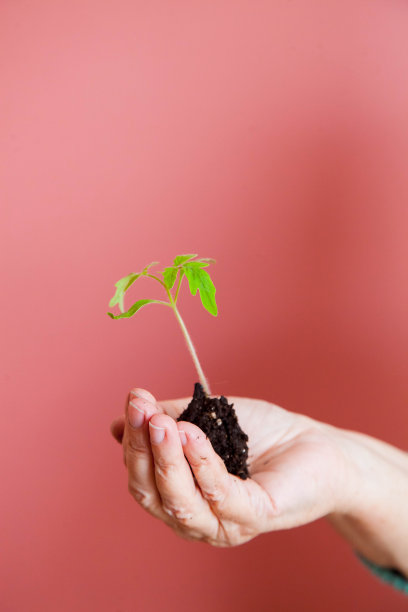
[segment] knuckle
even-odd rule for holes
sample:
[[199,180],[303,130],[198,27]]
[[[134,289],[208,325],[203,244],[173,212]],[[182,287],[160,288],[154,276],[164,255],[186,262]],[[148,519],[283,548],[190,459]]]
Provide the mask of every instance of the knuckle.
[[131,495],[143,508],[148,508],[151,504],[151,497],[149,494],[138,487],[137,484],[132,481],[129,481],[128,486],[128,490]]
[[155,467],[156,475],[160,478],[164,480],[171,478],[177,470],[177,466],[174,464],[169,462],[162,458],[155,458]]
[[145,454],[147,450],[147,448],[144,442],[137,436],[129,436],[127,446],[128,451],[131,452],[136,455],[140,453]]
[[170,504],[163,504],[163,511],[169,516],[175,520],[182,525],[189,525],[193,518],[193,513],[187,508],[182,506]]
[[189,461],[192,468],[200,469],[204,468],[204,469],[210,465],[210,461],[208,456],[207,453],[203,453],[195,457],[189,458]]
[[148,451],[147,447],[142,444],[138,442],[131,442],[129,439],[129,443],[126,448],[126,454],[128,458],[134,460],[132,461],[136,461],[139,459],[145,458]]
[[231,483],[230,478],[224,476],[218,479],[217,481],[209,483],[202,487],[202,493],[205,499],[210,503],[217,504],[220,508],[227,499]]
[[225,495],[220,488],[216,487],[213,488],[205,490],[202,491],[203,495],[204,498],[208,501],[212,503],[218,503],[222,501],[224,499]]

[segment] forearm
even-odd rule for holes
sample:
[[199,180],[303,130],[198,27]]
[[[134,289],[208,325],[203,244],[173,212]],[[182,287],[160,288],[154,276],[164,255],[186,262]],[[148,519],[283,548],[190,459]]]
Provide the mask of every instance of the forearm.
[[408,454],[392,446],[363,434],[337,429],[339,443],[345,458],[346,468],[343,486],[345,493],[345,503],[335,512],[328,516],[329,521],[352,546],[354,550],[369,560],[381,566],[395,568],[408,577]]

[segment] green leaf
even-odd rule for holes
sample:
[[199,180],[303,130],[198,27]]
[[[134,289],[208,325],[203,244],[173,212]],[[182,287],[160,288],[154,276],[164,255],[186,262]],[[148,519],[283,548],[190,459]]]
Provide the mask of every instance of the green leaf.
[[156,303],[160,304],[161,302],[157,300],[147,299],[143,299],[136,302],[125,312],[119,315],[115,315],[110,312],[107,313],[112,319],[129,318],[131,317],[139,310],[144,306],[151,303]]
[[172,289],[174,285],[177,276],[178,270],[176,267],[166,267],[163,273],[164,282],[166,286],[168,289]]
[[143,270],[141,274],[143,275],[147,274],[148,270],[153,266],[158,265],[159,262],[153,262],[149,264],[143,269]]
[[141,273],[132,273],[122,278],[115,284],[116,290],[115,294],[109,302],[109,307],[114,307],[117,303],[122,313],[124,310],[124,294],[127,290],[141,275]]
[[195,258],[196,256],[197,258],[197,254],[187,254],[185,255],[180,255],[175,257],[174,262],[173,262],[175,266],[178,266],[184,263],[185,262]]
[[211,264],[209,263],[204,261],[200,261],[199,260],[195,261],[190,261],[184,264],[183,263],[183,268],[188,267],[202,268],[207,267]]
[[216,289],[208,273],[200,267],[185,265],[183,268],[189,284],[190,291],[193,296],[199,291],[202,304],[207,311],[214,316],[217,316],[217,305],[215,299],[215,295]]
[[119,308],[122,313],[124,312],[124,294],[135,281],[141,276],[146,275],[149,269],[153,266],[158,264],[158,262],[152,262],[145,267],[142,272],[138,273],[133,273],[126,276],[122,278],[115,284],[116,290],[115,294],[109,302],[109,307],[114,307],[117,303],[119,306]]

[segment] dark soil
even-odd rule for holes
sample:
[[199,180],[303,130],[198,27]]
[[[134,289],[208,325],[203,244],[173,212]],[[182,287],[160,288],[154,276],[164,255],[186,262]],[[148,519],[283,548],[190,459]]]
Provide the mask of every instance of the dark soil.
[[211,398],[206,395],[200,383],[196,383],[192,400],[184,411],[179,417],[177,421],[187,421],[195,424],[203,431],[210,440],[214,449],[223,460],[229,473],[233,474],[246,480],[249,476],[247,461],[248,455],[248,448],[247,444],[248,438],[239,425],[233,404],[228,404],[228,400],[223,396],[219,398]]

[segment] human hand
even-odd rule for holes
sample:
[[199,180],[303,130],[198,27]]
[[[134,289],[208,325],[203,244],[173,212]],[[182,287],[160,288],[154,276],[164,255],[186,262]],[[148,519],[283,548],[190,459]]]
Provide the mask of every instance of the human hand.
[[130,392],[126,406],[126,416],[114,421],[111,428],[115,438],[123,444],[124,459],[127,467],[129,491],[140,505],[153,515],[165,522],[184,538],[204,541],[216,546],[229,546],[241,544],[264,532],[302,525],[333,512],[346,512],[353,496],[353,481],[336,428],[320,423],[302,415],[289,412],[265,401],[234,397],[228,399],[234,406],[240,425],[248,435],[250,479],[244,481],[228,473],[222,461],[203,432],[192,423],[175,421],[190,401],[182,399],[159,402],[146,390],[135,388]]

